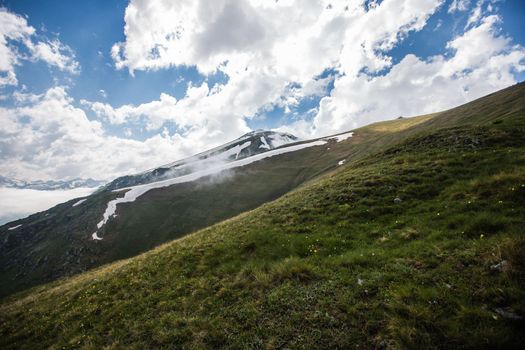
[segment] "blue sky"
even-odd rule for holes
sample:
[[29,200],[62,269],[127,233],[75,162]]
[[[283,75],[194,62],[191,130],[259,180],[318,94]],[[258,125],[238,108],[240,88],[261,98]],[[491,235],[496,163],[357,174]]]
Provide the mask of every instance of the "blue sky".
[[[63,43],[67,44],[75,51],[76,57],[81,66],[81,73],[69,83],[69,94],[77,100],[103,100],[114,106],[145,103],[157,99],[161,93],[168,93],[177,98],[183,98],[188,83],[199,84],[206,80],[211,87],[221,77],[203,75],[194,67],[185,66],[153,71],[137,71],[133,77],[125,70],[116,70],[110,52],[113,43],[125,40],[124,31],[124,13],[128,4],[127,0],[106,1],[102,0],[84,1],[52,0],[45,1],[23,0],[1,0],[0,4],[12,12],[26,16],[30,24],[36,28],[43,29],[42,33],[51,37],[57,35]],[[424,58],[438,54],[446,54],[445,44],[453,37],[461,34],[469,15],[468,11],[451,14],[447,13],[448,6],[442,6],[428,21],[423,30],[413,33],[390,52],[394,63],[398,63],[406,54],[412,53]],[[27,87],[29,92],[41,93],[54,84],[56,78],[65,83],[70,76],[54,69],[50,69],[42,62],[22,66],[18,71],[18,80]],[[522,27],[525,13],[525,2],[518,0],[497,2],[498,12],[502,18],[501,28],[503,33],[511,37],[515,43],[525,44],[525,32]],[[283,115],[283,108],[275,107],[249,122],[251,128],[274,128],[287,123],[289,118]],[[295,111],[302,115],[319,104],[320,96],[304,100]],[[525,80],[525,71],[515,75],[518,81]],[[147,132],[135,136],[142,139],[152,134]],[[105,90],[107,97],[103,98],[99,90]],[[115,128],[114,132],[119,134],[119,128]]]
[[[0,4],[8,14],[25,20],[36,32],[29,37],[34,43],[61,42],[63,58],[79,64],[75,73],[43,56],[38,58],[24,40],[8,39],[8,47],[20,57],[12,69],[18,82],[0,87],[0,105],[7,109],[4,117],[14,124],[12,134],[25,135],[41,131],[27,139],[40,138],[36,144],[3,144],[2,160],[11,164],[0,169],[4,175],[22,178],[55,178],[116,176],[174,160],[227,141],[251,129],[278,129],[309,137],[343,131],[372,122],[402,115],[414,115],[451,107],[525,79],[523,56],[525,1],[469,0],[329,1],[313,1],[307,5],[289,0],[267,6],[256,0],[229,1],[181,1],[176,5],[166,0],[152,1],[152,7],[133,1],[0,0]],[[40,118],[46,119],[46,113],[58,115],[56,123],[64,120],[64,134],[56,135],[48,122],[32,125]],[[80,125],[98,138],[88,141],[78,138],[83,132],[73,129]],[[67,154],[45,147],[59,142],[72,150]],[[478,44],[479,58],[469,51],[470,42]],[[100,160],[100,153],[115,155],[105,162]],[[272,6],[289,17],[280,20]],[[382,103],[390,98],[396,103]],[[82,165],[94,161],[96,166]]]

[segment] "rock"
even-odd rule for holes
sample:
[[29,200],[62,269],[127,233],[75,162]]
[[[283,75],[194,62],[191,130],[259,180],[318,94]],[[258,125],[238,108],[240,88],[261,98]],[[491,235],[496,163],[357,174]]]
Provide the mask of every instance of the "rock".
[[397,204],[401,203],[402,201],[402,199],[398,197],[397,196],[394,200],[394,203]]
[[495,308],[494,311],[504,318],[506,319],[515,320],[521,320],[524,318],[523,317],[515,313],[515,312],[512,308],[508,307],[501,307],[499,308]]
[[502,261],[496,264],[490,266],[490,269],[494,271],[502,272],[507,267],[508,263],[506,260],[502,260]]

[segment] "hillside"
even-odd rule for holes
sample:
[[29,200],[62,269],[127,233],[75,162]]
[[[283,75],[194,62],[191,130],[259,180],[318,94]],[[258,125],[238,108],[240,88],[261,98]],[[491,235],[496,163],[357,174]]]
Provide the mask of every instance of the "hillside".
[[[139,254],[168,241],[228,218],[277,198],[307,180],[336,167],[344,154],[346,147],[335,139],[318,142],[323,145],[301,149],[303,143],[286,145],[271,150],[259,149],[261,134],[246,135],[240,140],[181,162],[176,162],[163,168],[176,168],[174,177],[165,179],[166,172],[146,171],[147,176],[133,176],[116,179],[105,188],[86,198],[72,200],[40,213],[0,226],[0,280],[6,281],[0,285],[0,297],[26,288],[78,273],[103,264]],[[153,187],[131,202],[118,204],[115,215],[98,227],[107,208],[119,198],[123,198],[132,189],[147,186]],[[241,144],[246,144],[246,137],[254,139],[255,149],[236,147]],[[140,184],[138,186],[119,189],[123,182]],[[275,155],[250,164],[254,157],[265,157],[270,154]],[[165,186],[163,181],[173,181],[173,185]],[[265,133],[269,145],[274,146],[269,136]],[[226,159],[233,153],[238,159]],[[328,154],[329,145],[334,145],[333,150]],[[295,151],[279,155],[291,148]],[[155,176],[160,181],[150,182]],[[177,173],[181,168],[186,168],[182,173]],[[154,189],[161,182],[163,187]],[[231,153],[232,147],[238,150]],[[95,231],[97,240],[93,239]]]
[[[522,83],[458,108],[435,115],[380,123],[356,130],[353,138],[329,146],[341,153],[333,159],[346,159],[345,165],[320,168],[327,172],[274,201],[132,258],[8,297],[0,306],[1,348],[216,348],[301,348],[305,349],[362,348],[521,348],[525,343],[523,332],[525,309],[525,240],[523,233],[525,206],[525,87]],[[285,155],[286,162],[313,162],[330,154],[325,146]],[[109,222],[107,232],[115,229]]]
[[[276,133],[260,132],[246,135],[217,149],[134,176],[118,178],[90,197],[72,200],[40,213],[0,226],[0,280],[7,282],[0,285],[0,297],[65,276],[70,276],[113,261],[134,256],[166,242],[236,215],[279,197],[303,183],[338,167],[339,162],[355,160],[399,141],[405,133],[415,132],[414,127],[427,120],[427,116],[394,122],[396,133],[384,133],[377,125],[358,129],[351,138],[348,133],[338,136],[286,144],[274,144],[271,139]],[[175,168],[173,182],[198,173],[201,177],[184,182],[149,190],[132,202],[117,204],[116,215],[98,227],[107,208],[119,198],[125,197],[131,187],[119,188],[125,183],[151,186],[162,183],[167,172],[157,170]],[[254,143],[239,152],[239,159],[228,159],[224,157],[236,153],[230,151],[248,142]],[[262,134],[272,149],[260,149]],[[281,140],[294,138],[286,134],[279,134]],[[102,240],[93,240],[94,231],[97,237]],[[272,157],[260,159],[274,152]],[[214,166],[220,168],[224,171],[215,171]],[[154,177],[161,181],[151,182]],[[294,152],[287,152],[292,147]],[[256,162],[249,163],[256,157]]]

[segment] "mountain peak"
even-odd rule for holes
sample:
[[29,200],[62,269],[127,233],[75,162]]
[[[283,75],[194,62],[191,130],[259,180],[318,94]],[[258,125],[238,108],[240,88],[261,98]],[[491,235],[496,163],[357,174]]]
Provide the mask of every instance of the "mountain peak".
[[245,134],[240,137],[241,138],[256,136],[262,136],[267,135],[265,136],[274,135],[285,135],[293,138],[297,140],[298,138],[292,134],[275,131],[262,129],[255,129]]
[[159,181],[190,174],[199,169],[239,160],[265,152],[299,140],[297,137],[291,134],[274,131],[260,129],[256,129],[232,141],[209,150],[184,159],[180,160],[137,174],[120,177],[105,186],[105,189],[112,190]]

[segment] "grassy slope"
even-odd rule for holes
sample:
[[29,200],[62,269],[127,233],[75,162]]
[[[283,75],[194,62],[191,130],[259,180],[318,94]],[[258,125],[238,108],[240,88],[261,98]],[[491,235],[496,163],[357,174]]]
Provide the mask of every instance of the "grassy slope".
[[[261,161],[216,177],[208,177],[194,182],[151,191],[132,203],[119,205],[116,218],[111,220],[99,234],[105,238],[99,242],[91,240],[91,235],[101,218],[107,202],[118,194],[110,192],[98,193],[77,207],[72,207],[73,200],[46,211],[6,225],[0,228],[0,236],[4,238],[0,246],[0,297],[20,290],[123,258],[129,258],[171,240],[231,217],[277,198],[311,178],[336,167],[347,146],[330,142],[331,150],[327,152],[327,146],[311,148]],[[14,231],[9,232],[8,228],[20,224],[24,226]]]
[[[523,321],[504,320],[494,309],[498,307],[510,307],[518,314],[525,314],[524,294],[525,240],[523,234],[525,194],[523,85],[491,97],[494,101],[476,112],[480,101],[463,110],[458,118],[470,112],[477,125],[441,130],[437,117],[420,124],[431,123],[432,133],[420,134],[421,130],[401,128],[419,136],[380,154],[351,162],[332,174],[299,189],[278,200],[135,258],[11,297],[0,307],[2,347],[79,346],[97,348],[103,345],[138,348],[177,345],[181,347],[264,347],[327,348],[388,344],[399,347],[494,346],[517,346],[525,341],[519,331]],[[382,140],[370,141],[369,148],[389,145],[388,124],[375,124],[376,128],[386,128]],[[504,259],[509,263],[501,272],[491,270],[490,266]],[[498,103],[513,95],[515,103]],[[398,204],[392,202],[397,196],[404,200]],[[438,115],[454,116],[452,111]]]

